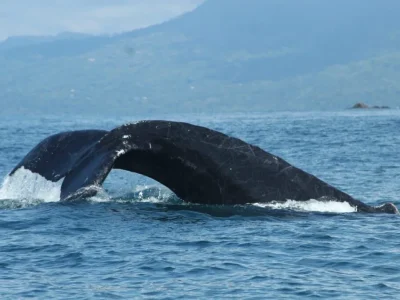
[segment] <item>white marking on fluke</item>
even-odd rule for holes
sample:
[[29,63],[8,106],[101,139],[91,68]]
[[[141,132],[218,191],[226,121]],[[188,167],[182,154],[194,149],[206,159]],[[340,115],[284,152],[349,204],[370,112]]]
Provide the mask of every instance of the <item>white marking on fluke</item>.
[[116,157],[120,157],[122,155],[126,153],[126,150],[122,149],[121,150],[117,150],[116,153]]

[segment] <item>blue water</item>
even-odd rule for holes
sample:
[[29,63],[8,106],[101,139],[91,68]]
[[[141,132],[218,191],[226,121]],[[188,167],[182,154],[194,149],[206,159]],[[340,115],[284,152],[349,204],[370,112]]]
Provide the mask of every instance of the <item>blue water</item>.
[[[141,176],[114,170],[105,183],[105,190],[92,199],[73,203],[57,202],[57,187],[50,187],[27,176],[10,183],[6,181],[0,192],[0,299],[34,298],[47,299],[114,299],[127,298],[176,299],[198,298],[257,299],[276,298],[399,299],[400,285],[400,215],[356,214],[334,204],[323,207],[311,203],[273,207],[250,205],[231,207],[217,207],[185,204],[155,182]],[[243,139],[279,156],[371,205],[392,202],[400,207],[400,114],[399,110],[375,111],[361,111],[221,115],[149,116],[140,117],[26,116],[10,116],[0,120],[0,174],[3,178],[35,144],[50,134],[66,130],[94,128],[110,129],[128,121],[159,118],[185,121],[210,127]]]

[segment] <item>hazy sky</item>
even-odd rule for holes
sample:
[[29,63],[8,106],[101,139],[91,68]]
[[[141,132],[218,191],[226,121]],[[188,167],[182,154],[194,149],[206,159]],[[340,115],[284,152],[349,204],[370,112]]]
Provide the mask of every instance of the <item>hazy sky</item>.
[[164,21],[168,19],[193,9],[204,0],[42,0],[38,1],[30,0],[0,0],[0,41],[10,36],[21,35],[52,35],[66,31],[90,33],[98,34],[101,33],[112,33],[126,31]]

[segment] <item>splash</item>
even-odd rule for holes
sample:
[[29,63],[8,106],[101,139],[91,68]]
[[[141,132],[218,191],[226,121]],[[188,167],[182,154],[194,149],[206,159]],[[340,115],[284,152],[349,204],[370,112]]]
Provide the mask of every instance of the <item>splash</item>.
[[137,202],[160,203],[163,203],[168,202],[171,198],[171,192],[156,185],[138,185],[135,189],[134,194],[134,198],[137,199]]
[[313,199],[306,201],[300,201],[288,200],[285,202],[258,203],[253,204],[259,207],[277,209],[286,209],[300,211],[327,212],[338,213],[353,213],[357,211],[357,208],[350,206],[350,204],[346,202],[330,201],[320,201]]
[[39,199],[43,202],[55,202],[60,200],[61,187],[64,177],[57,182],[48,181],[40,175],[22,167],[11,176],[7,176],[4,180],[0,189],[0,200],[37,200]]
[[156,203],[154,204],[163,203],[175,203],[175,198],[173,193],[169,190],[161,187],[157,185],[138,185],[130,192],[116,195],[111,198],[114,202],[127,203],[133,202],[138,203],[138,202],[149,203]]

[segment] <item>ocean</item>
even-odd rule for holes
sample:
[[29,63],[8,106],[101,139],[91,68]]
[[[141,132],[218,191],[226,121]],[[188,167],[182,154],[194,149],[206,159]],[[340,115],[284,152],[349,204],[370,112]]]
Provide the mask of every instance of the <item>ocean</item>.
[[146,177],[122,171],[112,171],[99,194],[86,200],[66,203],[59,201],[59,184],[48,182],[36,174],[23,169],[10,179],[7,174],[38,142],[50,135],[61,131],[83,129],[111,129],[124,123],[144,119],[165,119],[188,122],[212,128],[255,144],[372,206],[391,201],[400,207],[400,110],[346,110],[333,112],[291,112],[219,115],[114,116],[47,115],[35,116],[3,116],[0,122],[0,175],[3,181],[0,193],[0,299],[36,298],[41,299],[186,299],[191,298],[214,299],[293,299],[316,298],[355,299],[400,299],[400,215],[358,213],[345,203],[309,201],[305,202],[288,201],[280,204],[262,204],[231,206],[215,206],[184,203],[163,186]]

